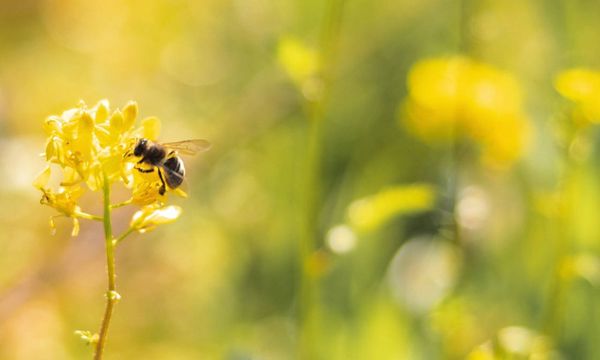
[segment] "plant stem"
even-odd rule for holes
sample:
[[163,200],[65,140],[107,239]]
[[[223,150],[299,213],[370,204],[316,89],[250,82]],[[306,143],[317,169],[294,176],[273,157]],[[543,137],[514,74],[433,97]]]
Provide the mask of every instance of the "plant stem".
[[569,150],[576,139],[578,129],[571,132],[576,135],[572,135],[564,154],[564,166],[561,183],[558,188],[559,194],[559,210],[558,217],[555,221],[556,225],[554,272],[547,298],[547,306],[543,326],[544,331],[555,339],[560,339],[564,324],[563,312],[568,293],[569,279],[565,277],[563,268],[565,262],[572,254],[572,248],[571,244],[572,236],[572,215],[575,208],[574,200],[577,177],[581,166],[569,152]]
[[132,200],[130,199],[127,200],[116,204],[110,205],[111,209],[119,208],[125,206],[130,205],[132,202]]
[[78,217],[85,219],[96,221],[103,221],[103,217],[98,216],[90,214],[83,212],[75,212],[75,215]]
[[114,251],[115,245],[113,241],[111,219],[110,192],[110,184],[107,176],[104,173],[103,182],[104,212],[103,221],[104,225],[105,241],[107,266],[108,284],[108,290],[106,294],[107,301],[104,315],[99,333],[99,337],[95,350],[94,359],[98,360],[102,359],[103,352],[107,339],[109,326],[114,306],[118,300],[118,295],[116,291],[115,258]]
[[318,235],[317,225],[318,221],[318,212],[319,184],[318,178],[320,171],[320,151],[321,129],[321,119],[310,118],[309,141],[307,152],[307,165],[305,189],[305,209],[303,229],[300,241],[300,269],[301,273],[299,293],[299,324],[300,328],[299,359],[311,359],[315,356],[314,345],[315,321],[312,309],[317,297],[317,282],[309,267],[311,257],[318,245],[317,239]]
[[322,92],[319,97],[313,100],[309,100],[307,117],[309,123],[307,157],[304,187],[304,198],[305,198],[302,230],[299,247],[300,257],[299,306],[299,359],[312,359],[317,358],[318,352],[315,343],[317,339],[316,333],[318,329],[315,304],[318,299],[318,280],[315,274],[310,269],[311,258],[319,245],[318,215],[320,204],[320,188],[323,122],[326,107],[329,97],[333,66],[336,56],[342,17],[342,11],[345,0],[330,0],[327,4],[327,11],[321,35],[319,54],[319,77],[322,83]]
[[468,55],[472,52],[472,38],[470,26],[470,14],[472,5],[469,0],[462,0],[457,4],[459,5],[458,44],[458,49],[460,53]]
[[137,230],[134,228],[130,228],[127,230],[122,234],[113,240],[113,243],[115,247],[123,240],[131,234]]

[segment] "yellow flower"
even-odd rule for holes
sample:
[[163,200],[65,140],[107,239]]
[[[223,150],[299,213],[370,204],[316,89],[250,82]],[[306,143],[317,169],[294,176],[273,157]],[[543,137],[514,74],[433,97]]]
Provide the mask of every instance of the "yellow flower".
[[152,140],[156,140],[157,139],[160,132],[160,121],[158,118],[154,117],[150,117],[145,119],[142,121],[142,133],[144,138]]
[[[160,121],[153,117],[143,120],[140,127],[135,127],[138,110],[136,102],[130,102],[121,110],[117,109],[111,112],[108,101],[103,100],[89,110],[83,101],[76,108],[65,111],[59,116],[49,116],[44,125],[47,136],[45,157],[48,164],[32,184],[42,192],[41,204],[54,208],[60,214],[50,217],[50,227],[55,230],[54,219],[58,216],[69,217],[73,222],[72,237],[79,233],[79,218],[102,221],[104,230],[108,284],[105,315],[99,333],[77,330],[76,335],[95,347],[94,358],[102,357],[112,307],[122,298],[116,290],[115,247],[125,238],[136,231],[142,233],[153,230],[158,226],[175,221],[183,210],[178,206],[166,205],[166,191],[172,191],[165,182],[157,162],[148,160],[154,154],[161,153],[154,151],[159,147],[145,146],[157,138],[160,130]],[[129,228],[117,237],[112,234],[112,213],[115,208],[134,204],[142,206],[141,210],[135,212],[131,219]],[[94,191],[101,190],[102,217],[83,212],[79,200],[87,190]],[[112,188],[120,183],[131,191],[131,196],[127,201],[111,204]]]
[[487,131],[483,132],[480,137],[481,151],[481,157],[483,162],[490,167],[499,169],[508,167],[518,159],[522,154],[524,147],[529,143],[532,136],[532,129],[528,121],[517,114],[513,114],[515,115],[498,118],[489,117],[488,122],[488,126]]
[[126,140],[134,137],[133,125],[137,111],[137,105],[131,101],[125,108],[128,116],[124,117],[118,109],[109,116],[108,101],[102,100],[94,108],[90,109],[82,102],[79,107],[65,111],[61,116],[49,116],[44,124],[48,137],[46,148],[46,161],[56,164],[68,172],[72,170],[78,175],[79,179],[72,178],[71,181],[85,182],[92,191],[98,190],[102,171],[106,172],[111,180],[120,175],[120,167],[105,165],[119,163],[125,149]]
[[461,110],[465,85],[464,81],[464,71],[468,66],[467,59],[460,57],[446,59],[432,59],[423,61],[416,64],[411,70],[408,75],[408,86],[411,100],[413,105],[432,112],[431,116],[436,118],[439,127],[454,126],[454,119]]
[[317,100],[322,94],[322,83],[318,76],[319,68],[319,64],[318,53],[312,48],[308,46],[298,39],[291,37],[283,37],[279,42],[277,52],[277,58],[279,63],[294,83],[301,91],[304,96],[309,100]]
[[179,206],[172,206],[160,207],[160,205],[153,204],[144,207],[133,215],[130,225],[130,228],[134,229],[142,233],[153,230],[156,226],[173,222],[178,218],[182,210]]
[[[79,233],[79,226],[78,217],[92,219],[92,216],[81,211],[81,208],[77,205],[77,201],[84,191],[77,185],[65,187],[60,187],[58,191],[53,191],[47,187],[47,185],[51,175],[51,170],[48,165],[38,176],[34,182],[34,186],[38,188],[43,193],[40,203],[54,208],[61,213],[61,216],[72,218],[73,222],[73,226],[72,235],[75,236]],[[50,220],[50,224],[53,231],[55,230],[54,218],[58,216],[53,216]]]
[[161,195],[159,191],[162,186],[162,184],[157,175],[156,172],[146,173],[135,171],[133,175],[132,203],[143,206],[152,204],[153,203],[164,203],[166,200],[166,195]]
[[[124,203],[161,208],[167,200],[166,194],[160,194],[161,181],[156,170],[145,174],[133,168],[140,159],[130,155],[139,138],[143,137],[153,140],[158,137],[160,129],[160,120],[154,117],[144,119],[139,127],[135,127],[139,106],[134,102],[128,102],[124,108],[111,111],[107,100],[102,100],[90,109],[82,102],[75,108],[65,111],[59,116],[50,116],[45,120],[44,129],[48,136],[46,144],[45,157],[48,165],[33,183],[42,193],[42,204],[55,208],[61,215],[72,218],[74,222],[74,236],[78,229],[78,218],[101,220],[101,217],[91,215],[82,211],[78,202],[80,198],[87,190],[96,191],[102,188],[105,175],[110,183],[121,183],[132,190],[132,198]],[[55,184],[51,180],[51,175],[58,179]]]
[[522,112],[522,94],[516,79],[509,74],[493,68],[487,65],[473,62],[466,73],[466,82],[467,86],[464,96],[464,118],[466,130],[472,138],[477,138],[482,137],[495,130],[494,125],[489,119],[496,123],[507,121],[512,121],[516,116],[521,118],[518,120],[526,121]]
[[485,64],[460,56],[428,59],[415,64],[409,73],[407,82],[409,95],[400,108],[400,118],[409,131],[423,140],[433,143],[453,139],[466,139],[480,145],[485,162],[491,165],[506,165],[511,163],[521,155],[528,142],[530,130],[527,119],[523,111],[521,90],[515,78],[509,74]]
[[299,84],[312,76],[314,76],[318,68],[318,60],[316,51],[308,47],[299,40],[291,37],[284,37],[279,42],[277,55],[279,62],[293,80]]
[[576,68],[561,72],[555,79],[555,88],[562,96],[574,102],[577,110],[584,120],[596,123],[600,121],[600,72],[582,68]]

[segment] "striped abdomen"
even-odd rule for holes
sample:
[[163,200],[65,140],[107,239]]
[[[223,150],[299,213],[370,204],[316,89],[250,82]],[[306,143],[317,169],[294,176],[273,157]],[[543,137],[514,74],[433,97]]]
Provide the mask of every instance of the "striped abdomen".
[[174,189],[180,186],[183,181],[185,174],[185,170],[183,162],[178,156],[173,156],[166,159],[162,166],[166,171],[164,172],[166,184],[171,188]]

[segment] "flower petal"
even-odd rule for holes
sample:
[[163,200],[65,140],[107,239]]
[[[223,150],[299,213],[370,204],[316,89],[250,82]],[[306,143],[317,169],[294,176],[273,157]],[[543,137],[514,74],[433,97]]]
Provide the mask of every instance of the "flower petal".
[[147,118],[146,118],[142,121],[143,135],[144,138],[152,140],[156,140],[158,137],[160,132],[161,126],[160,121],[158,118],[154,117],[149,117]]
[[130,227],[137,230],[142,233],[148,231],[153,230],[156,226],[173,222],[179,217],[182,211],[181,207],[173,205],[159,208],[153,205],[149,205],[134,213],[130,225]]
[[120,110],[115,110],[117,111],[114,111],[109,120],[111,129],[116,135],[123,129],[124,119],[122,114]]
[[50,166],[47,166],[36,178],[33,183],[33,186],[39,189],[44,189],[47,185],[50,179],[51,173],[51,171]]
[[95,107],[95,120],[96,124],[99,124],[105,122],[108,117],[109,111],[109,104],[108,100],[104,99],[100,101],[99,101]]
[[133,126],[137,117],[138,111],[138,107],[137,103],[133,101],[129,101],[123,109],[123,120],[124,118],[123,126],[123,130],[128,131],[126,130],[130,130]]

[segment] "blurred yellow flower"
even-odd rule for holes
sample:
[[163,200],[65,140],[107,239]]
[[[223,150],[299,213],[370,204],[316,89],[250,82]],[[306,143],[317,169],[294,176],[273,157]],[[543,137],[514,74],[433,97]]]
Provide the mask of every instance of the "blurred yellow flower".
[[600,260],[598,257],[588,253],[583,253],[566,257],[562,262],[560,266],[560,274],[564,280],[570,280],[576,277],[580,277],[584,279],[594,286],[600,286]]
[[299,83],[312,76],[316,73],[318,66],[318,60],[316,51],[308,47],[299,40],[291,37],[285,37],[280,40],[277,55],[279,62],[293,80]]
[[489,340],[474,349],[467,357],[468,360],[507,359],[548,359],[556,357],[556,353],[549,338],[530,329],[520,326],[509,326],[499,330],[493,342]]
[[489,341],[474,349],[474,350],[467,355],[466,360],[494,360],[498,359],[494,353],[493,344]]
[[405,126],[414,134],[425,141],[434,142],[446,141],[452,139],[468,139],[480,145],[482,158],[490,165],[502,167],[511,164],[521,155],[528,142],[531,130],[523,109],[523,101],[520,88],[515,78],[509,74],[486,64],[480,63],[462,56],[429,59],[418,62],[410,71],[407,79],[409,95],[400,108],[400,118]]
[[[436,331],[439,335],[441,343],[448,357],[457,358],[461,358],[477,344],[481,343],[485,338],[485,327],[482,323],[476,311],[476,302],[470,298],[458,296],[448,298],[444,301],[439,303],[430,313],[430,318],[432,329]],[[482,360],[486,359],[486,347],[482,346],[475,351],[470,360],[478,359]]]
[[319,66],[319,60],[317,51],[295,38],[291,37],[283,37],[279,42],[277,52],[277,58],[279,63],[294,83],[308,100],[316,100],[321,96],[322,84],[318,76]]
[[[42,204],[53,207],[64,216],[72,218],[74,222],[73,236],[78,232],[78,218],[101,220],[100,216],[93,216],[82,211],[77,202],[86,190],[97,191],[102,187],[104,176],[112,183],[120,182],[132,190],[131,199],[126,202],[144,206],[163,206],[167,199],[166,194],[160,194],[161,183],[156,171],[145,173],[134,171],[134,163],[140,159],[130,155],[138,139],[144,137],[153,140],[158,137],[160,129],[160,121],[154,117],[143,119],[140,127],[136,128],[135,124],[138,114],[138,105],[134,102],[130,102],[121,110],[117,109],[111,112],[108,101],[104,99],[90,109],[82,101],[78,107],[65,111],[59,116],[50,116],[45,121],[44,128],[48,136],[46,145],[45,156],[48,165],[32,184],[42,192]],[[51,175],[60,179],[57,184],[53,184]]]
[[521,114],[516,114],[512,116],[494,118],[491,115],[488,120],[488,128],[480,134],[480,143],[482,148],[482,152],[481,156],[484,163],[492,167],[504,167],[511,164],[519,158],[522,154],[526,145],[530,140],[532,136],[532,129],[527,119]]
[[574,102],[576,106],[576,110],[585,120],[596,123],[600,121],[600,72],[582,68],[576,68],[561,72],[555,79],[555,88],[562,96]]
[[396,186],[385,189],[374,195],[359,199],[352,202],[348,209],[348,216],[350,224],[356,229],[360,231],[370,231],[375,229],[393,217],[398,215],[423,211],[427,210],[433,207],[435,198],[435,191],[430,185],[416,184],[405,186]]

